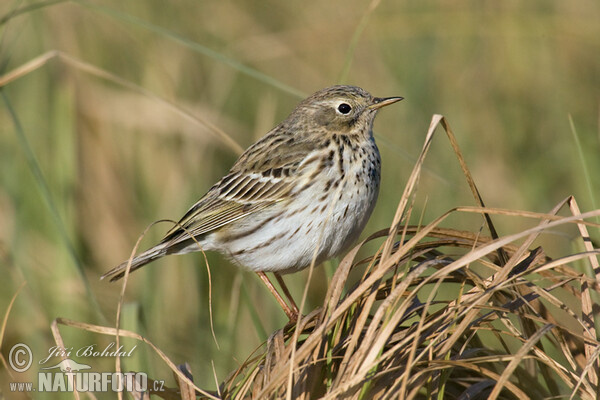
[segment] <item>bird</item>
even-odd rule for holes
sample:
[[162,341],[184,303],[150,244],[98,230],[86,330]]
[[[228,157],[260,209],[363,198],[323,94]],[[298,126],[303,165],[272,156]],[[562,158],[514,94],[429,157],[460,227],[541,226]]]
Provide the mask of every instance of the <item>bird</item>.
[[[155,260],[168,255],[204,251],[217,251],[237,264],[257,273],[291,321],[297,320],[299,310],[280,275],[296,272],[340,255],[356,241],[364,228],[375,206],[380,186],[381,159],[373,134],[374,118],[381,108],[399,101],[404,97],[375,97],[360,87],[348,85],[336,85],[318,91],[301,101],[286,119],[244,151],[225,176],[212,186],[204,196],[197,201],[159,243],[101,276],[115,282],[124,276],[127,269],[134,271]],[[267,272],[273,273],[290,304],[286,303],[267,276]]]

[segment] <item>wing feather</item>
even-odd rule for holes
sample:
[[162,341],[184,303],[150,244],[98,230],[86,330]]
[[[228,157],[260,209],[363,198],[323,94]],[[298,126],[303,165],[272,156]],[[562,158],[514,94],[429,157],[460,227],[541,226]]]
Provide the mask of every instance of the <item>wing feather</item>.
[[[310,155],[315,148],[314,141],[290,140],[291,136],[276,129],[248,149],[240,157],[228,174],[210,189],[208,193],[193,206],[189,210],[179,222],[179,224],[168,232],[161,243],[165,243],[170,247],[190,239],[190,234],[196,237],[209,233],[258,211],[269,207],[278,202],[287,200],[297,181],[297,173],[307,159],[314,160]],[[285,145],[286,153],[282,152],[278,147]]]

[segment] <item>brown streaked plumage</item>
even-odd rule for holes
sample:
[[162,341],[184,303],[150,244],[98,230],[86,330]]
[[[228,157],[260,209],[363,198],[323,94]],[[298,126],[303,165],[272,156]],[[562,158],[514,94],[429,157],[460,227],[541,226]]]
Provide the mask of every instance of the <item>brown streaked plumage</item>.
[[[236,262],[257,272],[272,292],[290,319],[297,318],[297,309],[278,274],[297,271],[340,254],[355,241],[364,227],[374,207],[378,194],[381,166],[379,153],[372,134],[373,121],[378,110],[382,107],[399,101],[402,97],[376,98],[356,86],[334,86],[317,92],[301,102],[286,119],[243,153],[228,173],[207,192],[179,221],[179,225],[170,230],[159,244],[138,255],[132,260],[130,270],[133,271],[158,258],[171,254],[182,254],[201,250],[196,242],[205,250],[214,250],[222,253]],[[292,305],[291,310],[266,278],[265,272],[274,272]],[[123,277],[128,264],[127,260],[104,275],[113,281]]]

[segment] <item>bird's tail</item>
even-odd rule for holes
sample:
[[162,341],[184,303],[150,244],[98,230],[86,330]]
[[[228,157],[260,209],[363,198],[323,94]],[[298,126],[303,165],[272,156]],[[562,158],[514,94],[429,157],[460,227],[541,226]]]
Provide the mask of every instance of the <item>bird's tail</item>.
[[[131,264],[130,273],[157,259],[167,254],[167,246],[164,244],[160,244],[147,250],[133,258]],[[109,278],[111,282],[121,279],[125,274],[129,261],[128,259],[116,267],[101,276],[101,280]]]

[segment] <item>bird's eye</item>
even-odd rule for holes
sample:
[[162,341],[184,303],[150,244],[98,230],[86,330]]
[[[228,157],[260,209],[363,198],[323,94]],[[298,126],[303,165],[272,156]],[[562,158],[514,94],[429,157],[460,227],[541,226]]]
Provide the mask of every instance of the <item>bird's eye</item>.
[[338,107],[337,110],[342,114],[348,114],[352,109],[352,108],[349,104],[345,103],[341,103]]

